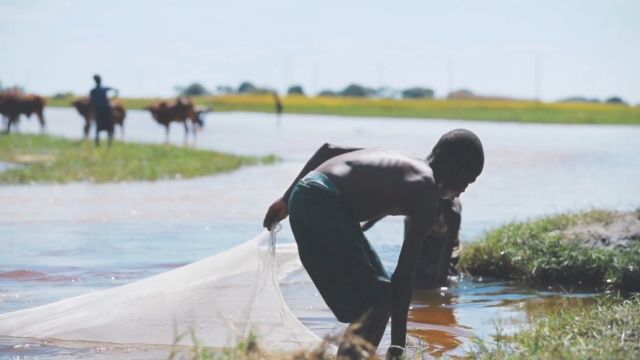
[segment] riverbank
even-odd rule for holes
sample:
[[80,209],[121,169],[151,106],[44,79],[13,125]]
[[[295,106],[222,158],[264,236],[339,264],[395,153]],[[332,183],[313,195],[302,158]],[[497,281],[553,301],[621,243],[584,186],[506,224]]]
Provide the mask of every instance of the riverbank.
[[126,143],[115,141],[112,147],[108,148],[104,140],[101,147],[95,147],[92,141],[75,141],[57,137],[38,135],[13,134],[0,136],[0,161],[13,165],[0,172],[0,184],[55,183],[63,183],[85,181],[98,183],[126,181],[150,181],[162,179],[178,179],[217,174],[234,170],[246,165],[273,163],[277,159],[273,156],[258,157],[238,156],[219,152],[165,145]]
[[495,347],[480,343],[466,355],[473,359],[640,359],[640,295],[629,299],[617,297],[601,297],[595,305],[583,307],[556,310],[533,321],[531,325],[511,336],[497,335]]
[[[318,97],[288,96],[281,98],[285,113],[339,115],[347,116],[439,119],[481,120],[526,123],[585,124],[615,124],[640,125],[640,107],[610,104],[578,103],[550,103],[534,101],[512,100],[460,100],[424,99],[406,100],[334,97]],[[193,97],[195,104],[212,107],[216,111],[233,111],[274,112],[275,107],[272,95],[226,95]],[[127,109],[141,109],[162,99],[156,98],[122,98],[122,102]],[[69,107],[73,97],[57,99],[51,98],[47,101],[48,106],[61,107]]]
[[[477,241],[466,246],[462,252],[459,265],[465,272],[478,276],[515,280],[524,283],[545,287],[563,286],[567,289],[595,288],[599,290],[640,292],[640,209],[629,213],[595,210],[580,213],[556,215],[533,221],[509,224],[487,233]],[[558,308],[538,314],[513,335],[506,336],[498,335],[495,339],[495,345],[488,345],[481,341],[466,355],[475,359],[503,359],[598,358],[623,359],[640,357],[640,296],[625,298],[619,295],[602,295],[594,305]]]
[[586,212],[553,216],[529,222],[521,222],[509,224],[487,233],[478,240],[466,246],[461,253],[459,267],[470,275],[513,280],[545,287],[559,285],[573,288],[620,289],[630,291],[640,291],[640,210],[628,213],[595,210]]
[[[535,310],[537,316],[524,325],[521,330],[511,335],[498,334],[495,338],[495,344],[489,345],[479,339],[474,347],[462,356],[454,358],[477,359],[634,359],[640,357],[640,296],[624,299],[618,296],[601,296],[592,304],[548,310]],[[235,347],[221,350],[207,348],[199,345],[195,340],[196,347],[188,348],[174,348],[169,357],[171,359],[181,356],[190,359],[323,359],[334,357],[326,341],[316,348],[291,352],[270,352],[260,347],[259,338],[250,336]],[[361,353],[375,355],[375,351],[360,341],[353,341],[351,346]],[[419,351],[409,358],[422,358],[427,354]]]

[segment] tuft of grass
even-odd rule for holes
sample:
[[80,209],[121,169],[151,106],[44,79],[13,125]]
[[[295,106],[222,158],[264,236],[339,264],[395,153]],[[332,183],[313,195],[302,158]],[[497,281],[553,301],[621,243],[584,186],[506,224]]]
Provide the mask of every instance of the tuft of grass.
[[[408,99],[403,100],[338,97],[319,97],[290,96],[281,98],[286,113],[379,117],[451,119],[503,121],[507,122],[575,124],[617,124],[640,125],[640,107],[610,104],[578,103],[547,103],[535,101],[515,100],[492,100],[488,99],[476,100]],[[240,111],[275,112],[275,107],[272,95],[226,95],[192,97],[196,104],[210,106],[216,111]],[[129,109],[141,109],[161,99],[155,98],[122,98],[125,107]],[[72,99],[51,99],[47,100],[49,106],[70,106]]]
[[108,182],[189,178],[231,171],[245,165],[272,163],[277,160],[274,156],[258,157],[237,156],[218,152],[164,145],[160,145],[114,142],[110,149],[104,141],[101,147],[95,147],[91,141],[76,141],[55,137],[39,135],[12,134],[0,137],[0,161],[12,163],[16,166],[0,172],[0,184],[22,184],[35,182],[50,183],[63,183],[79,181],[86,181],[99,183]]
[[491,347],[479,341],[467,355],[474,359],[640,359],[640,295],[629,299],[607,296],[599,298],[595,305],[575,308],[564,308],[541,317],[529,327],[511,336],[497,336],[495,346]]
[[459,266],[464,271],[476,276],[484,276],[505,279],[511,279],[534,284],[559,284],[577,287],[605,288],[616,287],[637,291],[640,287],[637,281],[640,271],[640,243],[636,243],[631,249],[611,249],[587,248],[565,239],[561,232],[574,225],[596,223],[607,223],[613,220],[615,213],[601,210],[594,210],[587,212],[553,216],[534,221],[509,224],[489,232],[477,241],[466,245],[460,256]]
[[[315,348],[301,349],[295,351],[269,350],[262,347],[259,342],[259,337],[252,332],[246,337],[238,342],[235,347],[217,348],[203,346],[198,338],[195,330],[191,330],[185,333],[174,336],[174,343],[168,358],[170,360],[180,359],[201,360],[257,360],[261,359],[272,360],[308,360],[343,359],[377,360],[376,349],[365,340],[349,331],[344,334],[342,339],[335,337],[325,337]],[[332,342],[342,341],[344,355],[338,356],[330,353],[332,349]],[[185,338],[188,333],[193,346],[177,345]]]

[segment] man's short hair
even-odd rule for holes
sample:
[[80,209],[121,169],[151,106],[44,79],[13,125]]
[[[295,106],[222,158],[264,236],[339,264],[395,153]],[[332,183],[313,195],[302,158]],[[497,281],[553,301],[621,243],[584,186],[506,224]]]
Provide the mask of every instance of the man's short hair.
[[481,173],[484,165],[484,155],[482,143],[478,137],[471,131],[464,129],[456,129],[446,133],[442,136],[434,147],[428,158],[428,162],[434,171],[441,171],[449,165],[455,164],[462,167],[467,178],[466,180],[473,180]]
[[101,76],[97,74],[93,76],[93,78],[96,83],[100,83],[101,81]]

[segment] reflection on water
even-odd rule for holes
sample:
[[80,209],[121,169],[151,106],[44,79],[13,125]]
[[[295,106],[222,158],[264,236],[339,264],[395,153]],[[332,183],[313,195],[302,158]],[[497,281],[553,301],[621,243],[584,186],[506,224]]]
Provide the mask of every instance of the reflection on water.
[[[640,127],[612,126],[575,126],[425,120],[353,119],[326,116],[285,114],[278,129],[271,114],[215,113],[207,117],[205,131],[199,134],[198,146],[246,154],[277,154],[285,160],[280,164],[247,168],[234,173],[188,180],[147,183],[41,185],[33,186],[0,186],[0,313],[26,308],[89,292],[125,284],[218,253],[257,235],[266,206],[287,187],[310,154],[324,142],[362,146],[393,147],[425,155],[441,134],[456,127],[467,127],[482,137],[486,152],[485,172],[462,198],[463,208],[462,238],[469,241],[487,229],[511,220],[594,206],[625,210],[636,208],[640,202]],[[536,316],[540,309],[576,305],[589,296],[527,289],[508,283],[474,282],[466,278],[446,289],[415,294],[408,325],[413,338],[421,339],[426,352],[432,355],[461,355],[477,336],[490,342],[498,320],[503,331],[512,331],[516,325]],[[166,358],[166,349],[9,339],[0,337],[0,357],[89,358]],[[303,323],[320,335],[335,333],[341,329],[304,273],[291,275],[282,285],[286,300]],[[403,220],[389,217],[366,233],[388,270],[393,271],[400,248]],[[128,111],[127,140],[163,143],[164,131],[143,111]],[[46,109],[51,133],[79,139],[83,122],[71,109]],[[39,132],[35,122],[25,122],[22,130]],[[280,233],[279,242],[293,241],[289,230]],[[182,134],[174,130],[174,143],[182,144]],[[388,345],[389,333],[382,344]]]
[[[433,290],[421,290],[414,293],[407,325],[409,335],[408,346],[413,352],[438,356],[444,355],[455,356],[462,355],[474,345],[474,339],[482,339],[491,345],[498,326],[503,335],[512,333],[520,326],[538,318],[543,312],[593,303],[594,293],[566,293],[555,291],[527,288],[512,282],[479,281],[466,277],[454,279],[450,287]],[[336,321],[306,274],[300,271],[289,276],[282,284],[283,293],[294,314],[308,327],[320,336],[337,336],[347,327]],[[381,343],[381,349],[385,349],[390,343],[390,329],[388,328]]]
[[470,339],[473,335],[470,327],[465,325],[459,324],[454,313],[455,309],[453,295],[448,292],[427,292],[416,294],[412,308],[409,314],[409,334],[423,340],[422,347],[425,352],[431,355],[440,356],[446,353],[451,352],[461,346],[466,339]]
[[472,346],[475,338],[479,338],[491,344],[498,327],[503,335],[512,333],[517,329],[537,319],[546,312],[563,308],[572,308],[593,303],[593,293],[566,293],[525,288],[515,283],[503,282],[479,282],[464,278],[450,287],[437,290],[416,292],[409,315],[409,333],[424,341],[420,344],[422,351],[434,356],[449,355],[461,355]]

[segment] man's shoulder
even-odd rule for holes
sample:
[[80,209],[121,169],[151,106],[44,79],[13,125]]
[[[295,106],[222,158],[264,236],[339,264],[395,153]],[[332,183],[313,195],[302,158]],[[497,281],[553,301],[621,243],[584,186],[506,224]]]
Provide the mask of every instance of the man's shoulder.
[[414,172],[407,176],[408,192],[409,190],[415,201],[416,208],[427,210],[436,207],[440,200],[438,188],[430,168],[427,166],[422,166],[419,164],[414,168]]

